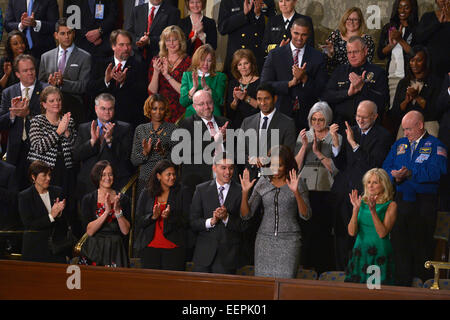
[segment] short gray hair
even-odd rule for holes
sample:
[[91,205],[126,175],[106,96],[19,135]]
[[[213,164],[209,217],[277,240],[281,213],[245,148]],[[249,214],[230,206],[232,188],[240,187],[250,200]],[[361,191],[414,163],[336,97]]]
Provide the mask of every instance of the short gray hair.
[[349,38],[348,43],[352,43],[356,41],[359,41],[361,43],[362,47],[362,49],[366,48],[367,46],[367,44],[364,38],[359,36],[353,36]]
[[311,128],[311,119],[313,114],[317,112],[320,112],[324,116],[326,124],[328,127],[331,123],[333,118],[333,114],[332,110],[327,102],[323,101],[318,101],[320,102],[315,103],[311,109],[310,110],[307,118],[308,120],[309,127]]
[[105,101],[112,101],[113,105],[115,105],[115,97],[109,93],[100,93],[95,99],[95,104],[96,106],[99,105],[100,100]]

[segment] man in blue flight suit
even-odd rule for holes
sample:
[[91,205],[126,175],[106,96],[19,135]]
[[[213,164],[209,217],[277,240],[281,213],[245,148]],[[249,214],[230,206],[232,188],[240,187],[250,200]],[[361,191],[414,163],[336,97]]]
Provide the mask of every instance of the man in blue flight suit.
[[435,137],[428,134],[424,128],[424,117],[419,111],[410,111],[402,118],[402,126],[405,136],[395,142],[383,164],[397,190],[395,200],[398,205],[397,219],[391,233],[391,238],[394,254],[397,284],[410,287],[413,277],[418,277],[425,281],[433,276],[424,267],[425,261],[432,259],[434,250],[433,245],[433,236],[435,229],[438,200],[438,189],[440,178],[447,172],[447,151],[443,143]]
[[384,69],[372,64],[367,61],[368,49],[364,39],[358,36],[353,36],[348,40],[347,47],[347,54],[350,65],[339,65],[332,74],[325,88],[321,99],[328,102],[332,109],[334,117],[333,122],[338,124],[340,129],[340,134],[345,134],[344,129],[346,120],[351,126],[355,125],[355,116],[358,105],[361,101],[368,100],[375,102],[377,106],[378,119],[377,120],[380,124],[384,114],[385,108],[389,100],[389,93],[386,74]]

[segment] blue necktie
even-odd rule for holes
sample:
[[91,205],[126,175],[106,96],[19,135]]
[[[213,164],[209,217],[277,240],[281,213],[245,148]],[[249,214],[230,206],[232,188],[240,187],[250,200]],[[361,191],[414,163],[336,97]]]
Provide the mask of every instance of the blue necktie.
[[[33,43],[31,35],[31,27],[27,27],[26,32],[26,36],[29,46],[30,50],[33,46]],[[30,0],[29,3],[27,10],[28,17],[32,15],[33,0]]]
[[415,141],[411,143],[411,160],[413,155],[413,154],[417,145],[417,142]]

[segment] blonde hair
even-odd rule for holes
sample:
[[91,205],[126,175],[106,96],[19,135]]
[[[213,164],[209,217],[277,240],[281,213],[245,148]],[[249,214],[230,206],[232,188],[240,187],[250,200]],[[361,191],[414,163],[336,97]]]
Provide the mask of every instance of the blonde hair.
[[166,27],[163,31],[160,36],[159,46],[160,50],[159,55],[161,57],[167,57],[168,55],[168,51],[165,43],[167,38],[171,36],[175,36],[178,39],[180,47],[177,53],[183,56],[186,54],[186,42],[185,35],[181,28],[175,25],[171,25],[171,26]]
[[368,195],[369,197],[367,186],[368,181],[374,174],[383,187],[383,193],[379,199],[376,199],[382,203],[384,203],[388,201],[393,200],[394,194],[394,189],[387,173],[384,169],[380,168],[373,168],[366,172],[362,180],[364,188],[364,192],[362,198],[364,202],[368,203]]
[[359,27],[359,36],[362,36],[366,30],[366,25],[364,19],[364,17],[360,8],[356,7],[352,7],[345,12],[340,21],[338,28],[342,36],[346,36],[347,30],[346,26],[346,22],[348,18],[353,12],[357,13],[360,20]]
[[192,71],[193,73],[197,72],[202,61],[206,59],[207,55],[210,54],[212,59],[211,67],[209,71],[211,77],[213,77],[217,74],[215,73],[216,69],[216,60],[215,51],[211,45],[209,44],[204,44],[197,49],[192,57],[191,67],[190,65],[189,71]]

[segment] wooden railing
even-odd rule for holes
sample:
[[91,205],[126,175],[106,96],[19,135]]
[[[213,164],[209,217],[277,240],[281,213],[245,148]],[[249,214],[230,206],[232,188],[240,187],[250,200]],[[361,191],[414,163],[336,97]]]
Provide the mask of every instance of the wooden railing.
[[[369,290],[365,285],[311,280],[265,278],[261,277],[183,272],[139,269],[111,268],[87,266],[76,266],[70,265],[0,260],[0,299],[113,299],[190,300],[301,300],[324,299],[373,299],[377,300],[396,299],[427,299],[450,300],[450,290],[431,290],[420,288],[413,288],[389,286],[383,286],[379,289]],[[67,285],[78,271],[68,271],[68,266],[79,270],[79,281],[80,289],[69,289]]]

